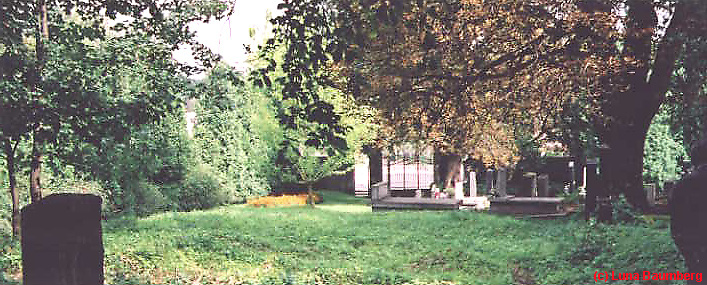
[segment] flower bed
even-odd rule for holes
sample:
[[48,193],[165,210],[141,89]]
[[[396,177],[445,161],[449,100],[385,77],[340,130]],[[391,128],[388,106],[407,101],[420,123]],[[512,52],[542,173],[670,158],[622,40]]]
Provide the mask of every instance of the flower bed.
[[[298,194],[296,195],[267,196],[254,199],[247,201],[247,204],[251,206],[261,207],[282,206],[292,206],[307,205],[307,194]],[[323,200],[320,194],[315,193],[315,203],[321,203]]]

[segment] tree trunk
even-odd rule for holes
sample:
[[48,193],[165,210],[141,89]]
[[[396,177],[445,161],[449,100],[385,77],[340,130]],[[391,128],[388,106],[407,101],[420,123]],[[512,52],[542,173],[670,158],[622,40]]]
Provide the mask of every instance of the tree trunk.
[[648,207],[647,199],[643,187],[643,160],[645,139],[648,131],[648,126],[627,126],[624,128],[617,128],[612,135],[604,140],[608,148],[601,156],[601,176],[605,183],[607,189],[602,189],[597,193],[600,197],[611,195],[616,195],[623,193],[631,205],[639,209],[646,210]]
[[442,186],[442,190],[450,188],[454,188],[454,184],[462,180],[459,174],[461,167],[461,156],[457,154],[451,154],[439,152],[435,151],[435,164],[437,164],[437,169],[439,173],[436,177],[436,184],[440,185]]
[[[30,165],[30,190],[31,200],[33,203],[38,201],[42,199],[41,182],[41,166],[43,157],[41,151],[39,150],[41,142],[39,142],[37,138],[33,140],[32,159]],[[35,137],[39,133],[35,132]]]
[[[37,0],[37,11],[38,27],[36,39],[37,73],[35,85],[35,90],[42,92],[41,86],[43,81],[42,76],[46,53],[45,48],[45,42],[49,38],[46,0]],[[41,119],[38,123],[33,132],[33,138],[32,159],[30,165],[30,193],[32,202],[36,202],[42,198],[41,185],[41,166],[43,158],[43,140],[41,132]],[[35,117],[41,116],[41,110],[35,110]]]
[[12,147],[10,139],[6,139],[3,144],[4,144],[4,149],[6,160],[6,165],[8,173],[9,187],[9,192],[11,197],[12,209],[11,223],[12,233],[13,237],[19,237],[20,231],[20,220],[19,199],[17,191],[17,185],[15,173],[16,170],[15,165],[14,155],[16,147]]
[[626,46],[625,51],[626,55],[635,58],[639,63],[623,75],[629,84],[627,90],[608,95],[603,104],[602,109],[609,121],[599,132],[601,140],[609,147],[602,159],[601,170],[609,194],[623,193],[631,205],[639,209],[648,209],[648,202],[642,186],[643,155],[645,140],[651,122],[663,102],[670,83],[677,58],[681,51],[683,41],[679,33],[685,18],[686,6],[681,3],[676,5],[675,12],[662,40],[658,44],[653,61],[652,56],[654,42],[652,38],[657,24],[656,13],[650,1],[627,1],[629,7]]
[[315,206],[315,195],[312,187],[312,183],[308,183],[307,185],[308,189],[308,194],[307,201],[310,206],[310,207],[314,208]]

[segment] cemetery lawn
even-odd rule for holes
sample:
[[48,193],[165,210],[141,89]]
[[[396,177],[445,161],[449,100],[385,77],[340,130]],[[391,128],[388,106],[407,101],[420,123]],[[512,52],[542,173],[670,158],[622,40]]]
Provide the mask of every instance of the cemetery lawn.
[[[639,272],[666,272],[685,271],[664,221],[634,225],[590,225],[582,221],[567,220],[524,220],[472,212],[371,212],[366,199],[360,199],[334,192],[323,192],[325,202],[313,209],[306,207],[256,208],[243,205],[227,206],[211,210],[186,213],[165,213],[138,219],[123,218],[104,222],[106,284],[594,284],[594,271]],[[667,280],[641,284],[670,284]],[[619,284],[640,284],[627,281]]]

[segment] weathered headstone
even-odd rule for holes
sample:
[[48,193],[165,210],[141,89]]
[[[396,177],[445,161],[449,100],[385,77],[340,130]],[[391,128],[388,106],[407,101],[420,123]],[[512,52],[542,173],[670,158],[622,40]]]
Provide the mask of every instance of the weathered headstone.
[[464,190],[463,183],[460,181],[458,181],[454,183],[454,198],[460,200],[464,198]]
[[469,173],[468,171],[469,179],[468,177],[469,185],[469,196],[472,197],[476,197],[477,195],[477,191],[476,174],[474,171],[470,171]]
[[574,193],[576,191],[577,187],[576,177],[575,168],[575,162],[573,161],[569,161],[568,166],[570,173],[571,180],[570,181],[570,190],[569,188],[570,193]]
[[494,188],[495,190],[494,177],[494,171],[490,169],[489,168],[486,172],[485,176],[486,188],[487,193],[491,193]]
[[587,160],[587,164],[585,168],[585,189],[586,193],[585,204],[585,219],[589,219],[590,215],[595,212],[595,209],[597,205],[597,198],[599,190],[600,184],[598,173],[598,162],[595,158],[591,160]]
[[537,197],[537,174],[533,172],[528,172],[523,175],[525,183],[523,183],[523,186],[517,191],[516,196],[523,197]]
[[646,196],[647,200],[650,205],[654,205],[656,200],[657,194],[657,188],[655,184],[644,184],[643,187],[646,192]]
[[454,183],[454,198],[458,200],[460,200],[464,198],[464,187],[463,183],[464,177],[464,166],[463,163],[460,167],[458,174],[458,179],[452,183]]
[[584,189],[585,193],[586,192],[587,186],[587,166],[585,165],[582,170],[582,185]]
[[504,197],[507,196],[507,191],[506,187],[507,183],[507,170],[504,168],[502,168],[498,170],[497,184],[497,191],[500,197]]
[[541,197],[550,197],[549,177],[548,174],[542,174],[537,177],[537,184],[538,196]]
[[98,285],[104,283],[103,266],[103,259],[104,253],[102,240],[101,219],[101,198],[95,195],[81,194],[54,194],[27,206],[22,209],[21,218],[23,281],[23,285]]

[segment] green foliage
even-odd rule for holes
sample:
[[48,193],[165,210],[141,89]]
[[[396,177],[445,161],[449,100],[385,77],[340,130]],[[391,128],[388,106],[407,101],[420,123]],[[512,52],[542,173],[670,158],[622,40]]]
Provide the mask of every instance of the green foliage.
[[13,239],[10,232],[6,232],[2,231],[4,232],[0,232],[0,283],[5,284],[20,284],[12,280],[8,273],[15,273],[21,262],[21,257],[19,239]]
[[199,84],[200,94],[197,114],[198,122],[194,131],[195,149],[200,160],[221,174],[227,187],[232,190],[233,197],[229,198],[235,201],[243,201],[248,197],[266,195],[269,191],[273,180],[277,173],[274,162],[278,147],[282,139],[282,133],[276,119],[272,104],[266,90],[244,86],[240,81],[240,75],[230,68],[220,65],[209,73],[208,77]]
[[[371,107],[360,105],[349,96],[332,88],[319,87],[317,90],[321,100],[332,105],[335,113],[342,118],[338,123],[345,128],[343,145],[338,147],[332,145],[314,146],[310,144],[312,133],[316,133],[324,125],[299,118],[293,121],[297,128],[286,128],[284,132],[285,139],[280,150],[280,163],[282,170],[280,177],[280,182],[301,183],[311,185],[328,176],[345,173],[350,170],[355,163],[356,156],[364,145],[372,144],[377,136],[378,126],[374,121],[375,112]],[[298,101],[286,100],[284,105],[298,104]]]
[[332,155],[326,155],[324,151],[302,145],[299,149],[288,149],[287,154],[289,161],[293,162],[292,168],[292,172],[297,175],[295,182],[303,182],[310,185],[325,177],[345,171],[353,164],[353,157],[348,153],[336,152]]
[[[326,0],[305,0],[280,3],[277,7],[285,12],[271,20],[276,37],[268,40],[258,56],[267,64],[254,70],[250,75],[250,80],[257,86],[272,86],[278,83],[283,100],[293,99],[296,103],[282,107],[287,110],[279,115],[287,129],[297,129],[297,120],[302,120],[317,125],[316,129],[308,133],[307,144],[314,147],[332,146],[336,148],[345,148],[344,139],[346,128],[339,124],[340,118],[331,103],[321,99],[321,87],[333,83],[324,76],[330,71],[325,70],[329,63],[332,55],[340,59],[346,47],[334,34],[343,34],[348,32],[333,26],[336,13],[330,13],[334,5]],[[283,54],[275,51],[283,47],[286,49]]]
[[642,221],[640,217],[640,213],[636,211],[636,209],[631,206],[628,202],[624,195],[619,195],[618,199],[612,200],[612,216],[613,220],[624,223],[636,223]]
[[206,209],[233,201],[233,193],[227,193],[226,189],[221,181],[222,179],[216,175],[217,171],[209,166],[201,165],[192,166],[185,178],[181,183],[177,199],[179,206],[179,210],[188,211],[199,209]]
[[[142,215],[165,210],[176,209],[179,195],[175,193],[187,175],[189,168],[195,165],[195,161],[191,144],[186,134],[184,120],[180,111],[167,116],[160,121],[140,127],[131,132],[128,140],[124,143],[108,140],[104,141],[105,149],[101,152],[96,151],[96,155],[88,156],[87,164],[90,168],[104,184],[108,191],[109,210],[113,212],[124,212]],[[92,147],[85,146],[88,150]]]
[[664,108],[655,117],[648,131],[645,143],[643,165],[643,176],[645,181],[656,183],[661,189],[666,181],[679,179],[682,173],[681,160],[687,157],[687,154],[681,140],[676,137],[671,131],[668,121],[668,114]]
[[[180,101],[190,89],[184,76],[199,69],[178,63],[172,59],[172,51],[186,44],[191,44],[196,58],[203,67],[210,67],[217,57],[197,41],[187,24],[197,20],[219,19],[232,12],[228,3],[210,0],[193,2],[171,1],[160,3],[147,2],[85,1],[79,4],[69,1],[48,1],[49,35],[39,47],[33,38],[40,35],[36,21],[37,1],[3,1],[4,18],[0,39],[0,86],[0,144],[9,146],[22,145],[34,131],[38,148],[44,153],[55,173],[74,172],[57,168],[73,166],[78,173],[91,174],[106,186],[82,185],[82,191],[100,194],[108,203],[108,211],[125,211],[143,214],[175,207],[169,192],[175,188],[169,185],[179,182],[185,174],[185,165],[193,165],[185,155],[185,141],[165,125],[158,126],[164,116],[176,116]],[[49,192],[54,192],[54,177],[42,178]],[[17,168],[24,171],[27,162],[18,150]],[[131,21],[114,21],[118,15],[127,16]],[[74,178],[59,177],[63,182],[82,181]],[[183,128],[183,124],[173,120],[172,128]],[[64,188],[70,185],[60,185],[55,188]],[[152,130],[157,140],[152,141]]]

